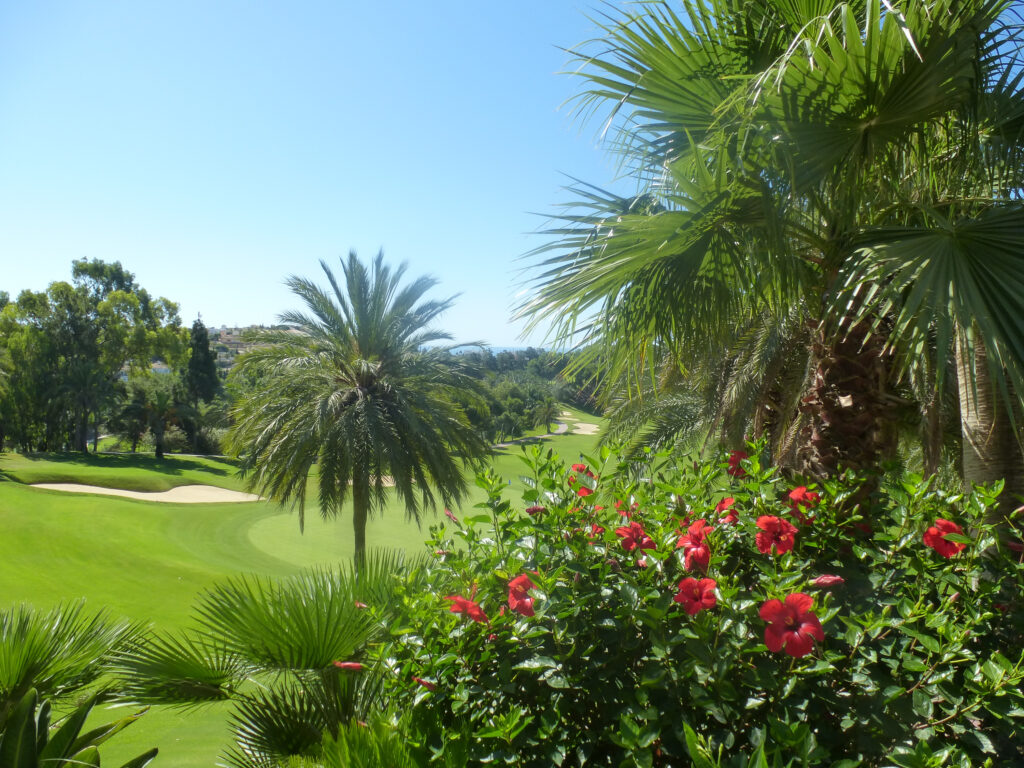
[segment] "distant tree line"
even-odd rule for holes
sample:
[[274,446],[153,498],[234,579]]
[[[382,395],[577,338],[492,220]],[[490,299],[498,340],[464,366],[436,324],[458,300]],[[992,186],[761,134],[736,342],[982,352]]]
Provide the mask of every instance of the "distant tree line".
[[[117,450],[153,450],[161,458],[165,451],[221,452],[220,439],[230,425],[232,408],[258,391],[262,383],[247,369],[218,367],[216,351],[218,341],[198,318],[189,330],[181,326],[177,303],[150,295],[121,264],[93,259],[72,262],[71,281],[56,281],[42,291],[24,290],[15,297],[0,291],[0,446],[8,445],[22,451],[97,451],[101,434],[118,437]],[[453,353],[481,384],[478,392],[466,392],[462,408],[481,439],[492,442],[518,438],[533,429],[553,430],[565,403],[588,411],[595,408],[593,372],[572,367],[574,356],[535,348],[497,351],[473,348]]]
[[71,280],[51,283],[45,291],[24,290],[13,300],[7,292],[0,293],[0,445],[9,443],[23,451],[79,451],[96,450],[101,430],[124,436],[133,450],[148,431],[160,456],[170,427],[181,426],[195,447],[220,386],[205,327],[197,320],[191,333],[181,327],[177,305],[165,298],[153,298],[120,263],[85,259],[73,262]]
[[521,350],[504,350],[496,353],[488,349],[464,352],[461,356],[476,370],[483,384],[484,402],[468,401],[465,406],[468,418],[488,441],[497,442],[520,437],[529,430],[541,427],[548,431],[552,430],[565,402],[588,411],[594,408],[593,391],[589,386],[591,377],[586,373],[571,373],[571,355],[531,347]]

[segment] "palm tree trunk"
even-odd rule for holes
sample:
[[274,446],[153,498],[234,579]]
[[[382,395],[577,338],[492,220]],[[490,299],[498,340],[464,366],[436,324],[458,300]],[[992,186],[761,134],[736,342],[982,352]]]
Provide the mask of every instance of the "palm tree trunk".
[[74,436],[75,446],[75,450],[82,453],[88,453],[88,412],[82,409],[77,417],[77,423]]
[[357,577],[363,566],[365,559],[365,551],[366,547],[365,534],[369,503],[369,485],[365,478],[357,477],[353,478],[352,496],[353,500],[354,561]]
[[798,466],[806,474],[820,478],[834,477],[843,469],[876,471],[881,461],[894,455],[898,437],[892,426],[895,422],[893,400],[888,394],[891,356],[885,350],[884,333],[872,333],[866,324],[860,324],[842,336],[829,338],[820,326],[817,331],[817,337],[812,343],[812,359],[815,370],[810,390],[802,399],[800,409],[811,417],[801,436],[801,444],[797,454]]
[[[1004,396],[997,391],[988,366],[987,351],[979,339],[975,338],[973,360],[962,339],[958,334],[956,346],[956,362],[961,418],[962,442],[962,467],[964,487],[968,489],[973,485],[990,484],[1000,479],[1006,482],[997,507],[990,512],[992,521],[1003,521],[1020,503],[1017,497],[1024,496],[1024,454],[1014,429]],[[1010,387],[1007,394],[1015,398],[1015,392]],[[1016,412],[1015,416],[1019,425],[1021,414]],[[972,366],[974,370],[973,387],[971,372]]]

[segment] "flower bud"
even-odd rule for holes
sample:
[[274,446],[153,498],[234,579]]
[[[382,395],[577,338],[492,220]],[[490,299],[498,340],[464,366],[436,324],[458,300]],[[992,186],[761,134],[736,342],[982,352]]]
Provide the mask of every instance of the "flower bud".
[[843,584],[845,580],[841,577],[837,575],[824,574],[816,578],[811,582],[813,586],[821,588],[827,588]]

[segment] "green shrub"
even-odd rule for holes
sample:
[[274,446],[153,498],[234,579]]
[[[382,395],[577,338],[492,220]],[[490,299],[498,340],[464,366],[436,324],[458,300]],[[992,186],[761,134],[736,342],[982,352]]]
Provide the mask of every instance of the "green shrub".
[[1024,718],[1021,591],[1024,575],[1019,555],[999,541],[984,517],[998,490],[952,495],[915,476],[864,499],[854,476],[808,490],[739,453],[718,463],[662,458],[663,470],[645,477],[633,466],[599,467],[595,459],[571,468],[536,448],[524,460],[528,474],[521,505],[504,500],[505,481],[492,475],[478,479],[489,495],[482,513],[434,530],[426,582],[399,595],[406,616],[392,625],[392,641],[379,655],[389,674],[391,704],[411,717],[415,736],[438,755],[465,750],[472,764],[662,766],[829,765],[839,767],[1024,764]]

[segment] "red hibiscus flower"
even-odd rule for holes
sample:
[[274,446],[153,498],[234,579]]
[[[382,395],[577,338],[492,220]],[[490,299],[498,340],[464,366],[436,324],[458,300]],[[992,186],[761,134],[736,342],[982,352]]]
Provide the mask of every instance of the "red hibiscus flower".
[[682,605],[687,614],[694,615],[703,610],[712,608],[718,603],[715,595],[716,581],[710,578],[698,579],[688,577],[679,582],[677,594],[673,597],[673,601]]
[[940,555],[945,558],[950,558],[966,548],[965,544],[946,540],[945,535],[950,534],[963,534],[962,528],[956,523],[941,518],[936,520],[935,524],[926,531],[923,537],[923,543],[927,546],[932,548]]
[[797,530],[791,523],[776,516],[760,516],[756,524],[761,530],[756,536],[756,546],[761,553],[767,553],[782,554],[791,550],[794,546]]
[[338,668],[345,670],[361,670],[364,666],[358,662],[348,662],[336,661],[332,663]]
[[533,600],[529,595],[527,591],[536,588],[527,574],[522,574],[512,579],[509,583],[508,604],[510,609],[528,617],[534,616]]
[[[594,490],[589,485],[581,484],[579,479],[576,474],[568,474],[567,481],[569,486],[576,489],[577,496],[584,498],[593,494]],[[590,471],[588,467],[584,464],[577,463],[572,465],[572,469],[574,473],[581,473],[591,480],[596,481],[596,475]],[[576,488],[577,484],[580,487]]]
[[718,519],[720,524],[734,524],[738,522],[738,513],[732,507],[736,500],[732,497],[726,497],[717,504],[715,508],[715,513],[719,513],[726,512],[726,514]]
[[430,691],[434,691],[436,688],[436,684],[416,676],[412,676],[412,680],[420,685]]
[[[597,480],[596,475],[584,464],[579,463],[571,465],[571,468],[574,473],[580,473],[593,480]],[[577,482],[577,478],[575,474],[571,474],[567,477],[570,484],[574,484]]]
[[817,505],[820,499],[819,494],[812,491],[808,491],[805,486],[800,486],[791,491],[788,496],[792,515],[799,521],[804,524],[808,524],[813,521],[813,517],[809,517],[804,514],[801,508],[806,509],[810,509]]
[[634,512],[639,509],[639,504],[635,502],[630,504],[620,499],[615,501],[614,508],[617,511],[628,519],[632,518]]
[[846,581],[841,577],[837,575],[832,575],[824,574],[812,580],[811,584],[816,587],[822,588],[826,588],[843,584]]
[[602,526],[593,522],[590,527],[587,533],[587,537],[591,540],[591,544],[593,544],[593,540],[599,537],[604,533],[606,529]]
[[481,623],[488,623],[489,619],[483,611],[478,603],[469,598],[456,595],[450,595],[443,598],[453,602],[449,609],[451,613],[464,614],[476,622]]
[[545,513],[547,512],[546,507],[539,505],[533,505],[525,509],[526,513],[532,516]]
[[642,550],[655,549],[656,546],[652,539],[647,535],[640,523],[636,522],[631,522],[629,526],[623,526],[616,529],[616,534],[622,538],[624,547],[628,552],[638,548]]
[[458,519],[448,508],[444,508],[444,513],[451,521],[457,525],[460,524]]
[[677,542],[677,549],[682,547],[684,554],[684,564],[687,569],[699,568],[702,572],[706,572],[711,556],[710,550],[705,540],[706,536],[713,528],[703,518],[689,525],[686,533],[680,536]]
[[815,640],[824,641],[824,633],[818,617],[811,611],[814,602],[811,597],[803,593],[796,593],[787,596],[784,602],[774,599],[763,604],[759,612],[760,617],[768,623],[765,629],[764,641],[770,651],[777,652],[784,650],[786,654],[796,658],[804,656],[812,651]]
[[365,603],[358,600],[354,602],[354,604],[357,609],[365,609],[369,606]]
[[750,458],[746,452],[739,450],[735,450],[730,453],[728,460],[728,468],[727,473],[731,476],[740,478],[745,477],[747,473],[739,463],[744,459]]

